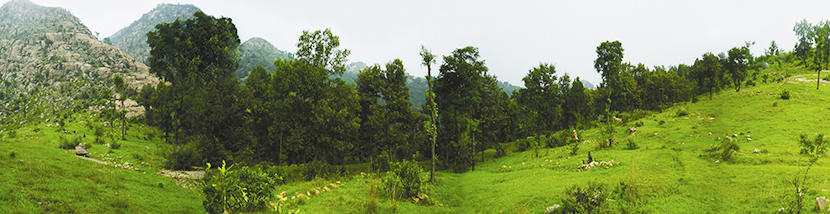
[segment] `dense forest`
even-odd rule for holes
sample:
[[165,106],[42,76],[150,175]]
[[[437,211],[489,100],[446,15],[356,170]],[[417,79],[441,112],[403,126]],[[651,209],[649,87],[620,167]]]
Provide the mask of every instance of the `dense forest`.
[[[720,54],[704,53],[693,65],[661,66],[652,67],[624,62],[624,48],[620,41],[605,41],[596,48],[597,58],[593,65],[604,81],[595,89],[586,89],[580,79],[558,72],[554,65],[542,64],[530,69],[523,79],[524,87],[509,94],[500,88],[496,77],[490,74],[476,47],[462,47],[444,56],[436,77],[428,79],[435,96],[417,95],[433,99],[437,107],[420,106],[413,109],[403,63],[396,58],[383,65],[370,65],[361,70],[353,82],[348,84],[342,78],[350,51],[339,47],[339,38],[329,30],[304,31],[297,44],[298,50],[295,57],[275,61],[273,74],[260,67],[252,69],[244,85],[232,76],[240,59],[239,41],[234,24],[227,18],[216,18],[197,12],[194,19],[161,24],[147,34],[151,48],[150,72],[164,79],[163,83],[143,86],[137,101],[146,108],[145,121],[165,131],[165,140],[175,146],[168,154],[168,167],[180,169],[210,163],[217,165],[224,160],[235,163],[286,165],[319,162],[335,165],[366,162],[383,158],[392,161],[406,159],[427,160],[434,154],[439,167],[461,172],[473,169],[477,155],[483,150],[500,147],[499,143],[539,136],[551,136],[550,147],[568,145],[571,130],[580,130],[598,126],[615,119],[624,120],[629,116],[643,110],[659,110],[679,102],[696,101],[697,95],[710,94],[729,87],[738,91],[744,86],[783,78],[748,73],[778,63],[813,56],[814,62],[805,61],[804,65],[825,68],[828,64],[822,54],[827,54],[827,22],[817,26],[797,26],[801,42],[794,53],[782,53],[774,42],[764,56],[753,57],[748,50],[755,42],[748,42]],[[423,124],[435,124],[437,137],[433,154],[428,126]],[[424,65],[430,67],[434,61],[432,53],[423,48]],[[614,139],[610,136],[604,144],[614,144]],[[809,48],[814,41],[817,48]]]

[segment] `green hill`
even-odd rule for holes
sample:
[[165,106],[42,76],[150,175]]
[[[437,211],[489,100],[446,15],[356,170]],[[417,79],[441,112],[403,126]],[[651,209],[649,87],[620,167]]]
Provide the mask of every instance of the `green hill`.
[[275,72],[274,60],[281,59],[293,58],[293,54],[275,48],[273,45],[264,39],[258,37],[254,37],[241,44],[239,48],[240,54],[240,60],[238,64],[238,69],[233,74],[234,77],[242,79],[247,77],[251,70],[252,70],[258,66],[262,66],[270,73]]
[[160,4],[152,10],[142,15],[140,19],[136,20],[128,26],[118,31],[114,34],[108,37],[111,42],[114,46],[118,47],[141,63],[148,64],[147,59],[150,55],[150,48],[146,41],[147,40],[146,33],[155,29],[156,24],[172,22],[178,19],[184,20],[192,18],[194,13],[201,10],[195,6],[188,4]]

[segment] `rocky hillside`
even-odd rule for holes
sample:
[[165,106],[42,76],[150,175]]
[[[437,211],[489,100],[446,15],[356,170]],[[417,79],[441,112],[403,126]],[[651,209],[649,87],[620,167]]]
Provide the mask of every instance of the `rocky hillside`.
[[188,4],[181,5],[177,4],[159,4],[157,7],[145,14],[139,19],[130,24],[130,26],[124,28],[112,35],[108,37],[113,45],[120,48],[129,55],[136,59],[137,61],[147,65],[147,59],[150,55],[150,48],[146,41],[147,40],[146,33],[155,30],[155,26],[158,24],[172,22],[178,19],[186,20],[192,18],[194,13],[201,10],[195,6]]
[[8,115],[16,111],[25,110],[25,105],[35,93],[51,90],[59,90],[63,96],[49,96],[44,99],[55,99],[49,102],[64,107],[71,101],[81,99],[90,99],[87,103],[97,102],[91,94],[97,94],[112,87],[111,79],[117,74],[123,77],[125,83],[134,88],[138,88],[146,83],[157,83],[158,79],[148,73],[148,67],[138,62],[116,47],[105,44],[97,40],[90,30],[83,25],[78,18],[65,9],[39,6],[27,0],[13,0],[0,7],[0,80],[3,87],[0,87],[0,115]]
[[278,59],[289,58],[293,58],[293,54],[280,50],[264,39],[258,37],[254,37],[241,44],[239,48],[240,52],[240,60],[238,64],[238,69],[234,72],[233,76],[239,78],[243,78],[247,77],[252,69],[256,68],[257,65],[264,67],[268,72],[273,73],[276,68],[273,62]]

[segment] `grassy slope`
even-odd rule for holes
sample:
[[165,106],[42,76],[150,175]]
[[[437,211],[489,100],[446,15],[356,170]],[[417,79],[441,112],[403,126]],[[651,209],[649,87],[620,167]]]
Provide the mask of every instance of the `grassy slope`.
[[[586,186],[588,181],[595,180],[608,184],[611,191],[621,182],[634,183],[640,199],[634,210],[650,213],[702,213],[735,212],[748,213],[771,212],[783,206],[785,195],[793,193],[791,185],[787,183],[798,169],[798,134],[824,133],[830,126],[826,99],[830,99],[827,89],[815,90],[815,82],[759,83],[735,93],[729,88],[710,99],[703,95],[699,103],[682,103],[641,120],[645,124],[630,136],[624,131],[628,126],[617,126],[619,144],[610,149],[598,149],[596,142],[601,137],[597,129],[586,130],[579,136],[587,142],[581,145],[578,156],[569,156],[567,148],[542,149],[538,158],[532,151],[518,152],[477,164],[477,171],[460,174],[438,172],[438,183],[425,187],[435,205],[416,205],[405,199],[389,200],[385,193],[371,187],[381,183],[374,174],[341,178],[344,187],[301,201],[292,200],[287,208],[300,209],[304,213],[364,213],[369,210],[385,213],[540,213],[544,208],[562,202],[565,189],[573,185]],[[59,133],[54,127],[38,124],[19,129],[16,138],[0,137],[0,213],[60,212],[103,213],[114,212],[137,213],[203,212],[200,191],[180,188],[173,180],[156,174],[162,161],[157,155],[164,147],[163,143],[138,139],[153,130],[133,127],[122,148],[111,151],[102,145],[93,145],[91,156],[102,159],[108,155],[119,162],[150,163],[153,167],[134,165],[142,171],[125,170],[84,160],[56,147]],[[745,136],[736,138],[741,149],[734,161],[718,163],[704,151],[718,143],[714,138],[741,133],[751,135],[752,141],[748,141]],[[811,172],[807,203],[811,206],[811,198],[830,195],[825,190],[830,188],[823,178],[830,176],[829,160],[820,161]],[[621,163],[607,169],[574,170],[589,150],[596,160],[614,160]],[[310,182],[295,182],[275,188],[277,192],[287,191],[291,195],[335,182],[317,180]],[[68,136],[87,134],[86,143],[91,141],[91,133],[82,125],[94,119],[80,112],[67,126],[66,130],[79,132]],[[803,74],[806,79],[815,78],[815,73],[791,67],[771,72]],[[792,100],[780,100],[778,94],[785,89],[791,91]],[[624,150],[624,144],[630,140],[641,147],[637,150]],[[348,166],[352,172],[367,168],[363,165]],[[681,108],[689,112],[687,116],[675,116]],[[754,147],[769,153],[753,154]],[[488,149],[487,156],[492,156],[493,151]]]
[[[830,117],[826,100],[830,98],[829,85],[823,85],[821,90],[815,90],[815,82],[786,81],[779,83],[761,83],[734,93],[734,89],[726,89],[710,98],[703,95],[698,103],[682,103],[643,119],[644,126],[631,136],[625,131],[628,126],[617,126],[619,144],[610,149],[599,149],[595,142],[602,137],[596,129],[581,132],[581,139],[589,141],[581,146],[578,155],[570,157],[568,148],[542,149],[539,157],[534,157],[533,151],[517,152],[500,159],[490,159],[477,167],[477,171],[460,174],[441,172],[437,175],[439,183],[426,187],[437,205],[416,205],[410,202],[390,202],[383,193],[371,193],[371,186],[380,183],[374,176],[343,178],[346,186],[290,206],[311,213],[363,213],[375,206],[378,212],[424,213],[541,213],[545,207],[561,203],[565,189],[573,185],[587,186],[588,181],[595,180],[608,184],[608,190],[614,190],[621,182],[634,183],[639,196],[638,204],[629,209],[649,213],[751,213],[772,212],[786,205],[786,198],[794,193],[789,182],[799,169],[799,148],[797,142],[800,132],[812,136],[816,133],[830,134]],[[830,184],[824,179],[830,176],[830,159],[819,160],[810,172],[809,189],[805,198],[808,209],[812,209],[812,198],[829,195]],[[717,137],[730,136],[734,134],[744,134],[736,138],[741,149],[732,162],[721,162],[704,151],[718,144]],[[614,160],[621,163],[607,169],[597,168],[585,171],[575,171],[576,167],[590,150],[596,160]],[[291,184],[278,187],[278,191],[301,192],[328,182],[317,181]],[[792,74],[805,74],[805,78],[815,80],[815,74],[798,68],[788,67],[769,71]],[[637,150],[625,150],[624,144],[630,140],[641,147]],[[779,92],[789,90],[793,97],[789,100],[779,99]],[[681,108],[689,112],[686,116],[676,116]],[[632,206],[617,200],[618,206]],[[752,151],[756,148],[765,152],[756,154]],[[751,142],[745,136],[751,135]]]
[[[161,158],[154,156],[163,148],[163,144],[142,140],[137,137],[152,130],[132,127],[127,141],[119,141],[121,148],[112,150],[100,144],[94,144],[90,150],[90,157],[122,163],[129,162],[140,171],[116,168],[114,164],[105,165],[76,157],[73,150],[64,150],[57,148],[59,133],[55,127],[49,127],[45,124],[37,124],[18,129],[16,138],[9,138],[4,134],[0,141],[0,200],[0,213],[40,213],[47,212],[70,213],[199,213],[204,212],[201,204],[202,198],[200,191],[185,189],[177,185],[175,180],[156,174]],[[67,123],[66,130],[77,134],[63,134],[69,138],[85,134],[84,142],[90,143],[93,137],[90,131],[81,125],[94,120],[86,114],[80,113]],[[149,163],[152,167],[140,165],[143,162]],[[40,132],[34,132],[35,128],[40,128]],[[14,158],[9,154],[14,152]]]

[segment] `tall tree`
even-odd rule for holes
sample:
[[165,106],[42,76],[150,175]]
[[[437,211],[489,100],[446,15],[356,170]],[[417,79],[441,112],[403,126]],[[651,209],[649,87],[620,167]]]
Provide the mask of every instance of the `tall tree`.
[[814,39],[816,46],[814,51],[813,58],[814,66],[817,72],[817,90],[819,89],[820,81],[820,74],[822,70],[826,70],[830,65],[830,21],[822,21],[814,27],[813,31],[814,33]]
[[[123,78],[120,77],[120,75],[116,75],[113,79],[114,84],[116,89],[120,95],[119,98],[120,99],[122,108],[126,107],[125,106],[124,103],[126,99],[127,96],[126,91],[126,86],[124,83]],[[126,140],[125,136],[126,134],[127,126],[126,119],[126,115],[122,118],[122,131],[121,136],[122,140]]]
[[734,47],[728,51],[728,59],[724,66],[725,70],[729,72],[730,77],[736,90],[736,92],[740,91],[741,84],[745,79],[747,74],[749,49],[746,47],[737,48],[739,47]]
[[462,134],[467,127],[464,118],[477,119],[481,118],[470,118],[479,107],[481,102],[480,92],[482,87],[482,80],[487,71],[484,61],[478,59],[480,56],[477,48],[469,46],[454,51],[448,56],[444,56],[439,75],[435,82],[436,102],[438,106],[439,118],[439,137],[445,142],[454,142],[455,154],[453,160],[449,160],[450,150],[450,143],[445,148],[446,163],[454,162],[456,171],[467,171],[471,162],[468,150],[471,149],[469,142],[463,138]]
[[[614,97],[619,97],[623,92],[620,81],[620,74],[623,70],[623,66],[622,61],[624,56],[623,52],[624,52],[621,42],[617,41],[611,42],[607,41],[602,43],[596,48],[597,58],[594,62],[594,68],[601,74],[603,82],[600,85],[601,88],[608,88],[606,96],[604,100],[608,100]],[[622,107],[612,107],[612,110],[622,110]],[[621,103],[623,102],[614,101],[614,103]]]
[[711,53],[707,53],[702,56],[702,59],[696,59],[695,63],[692,68],[695,77],[697,81],[698,86],[703,89],[710,94],[710,100],[712,97],[714,92],[720,87],[721,83],[720,84],[722,69],[721,65],[718,61],[718,57]]
[[517,100],[521,104],[526,106],[537,115],[534,121],[532,132],[536,135],[546,131],[551,131],[559,129],[560,116],[562,115],[562,100],[560,94],[560,89],[557,83],[558,78],[556,75],[556,70],[555,66],[543,63],[538,66],[531,69],[526,76],[522,79],[526,88],[518,90],[520,95]]
[[296,59],[302,62],[307,63],[319,68],[329,71],[331,75],[342,75],[345,70],[345,63],[350,52],[350,50],[346,49],[341,50],[337,49],[340,45],[339,36],[334,35],[329,28],[322,31],[318,30],[310,33],[309,31],[304,30],[297,44],[297,48]]
[[149,58],[150,72],[172,84],[171,90],[174,102],[164,104],[172,106],[171,118],[173,123],[172,130],[167,130],[175,133],[175,142],[178,143],[182,126],[182,111],[184,100],[184,92],[194,88],[200,88],[204,85],[216,79],[221,79],[228,76],[236,69],[239,58],[238,48],[240,41],[238,37],[236,28],[230,18],[223,17],[218,19],[200,12],[194,13],[194,18],[183,21],[177,20],[171,23],[164,23],[156,25],[156,31],[147,32],[147,42],[151,49]]
[[433,183],[435,182],[435,165],[436,157],[435,148],[437,135],[436,124],[436,118],[437,110],[435,106],[434,93],[432,87],[431,65],[435,63],[435,55],[433,54],[427,49],[422,45],[420,54],[422,58],[421,64],[426,66],[428,71],[427,78],[428,87],[427,96],[427,102],[429,109],[430,123],[425,124],[426,129],[429,133],[431,141],[431,148],[432,152],[431,157],[432,166],[430,174],[430,182]]
[[801,58],[806,69],[808,65],[807,61],[810,55],[812,47],[812,43],[814,38],[814,34],[812,25],[805,19],[797,22],[793,28],[793,30],[798,37],[798,41],[794,48],[794,52],[797,57]]

